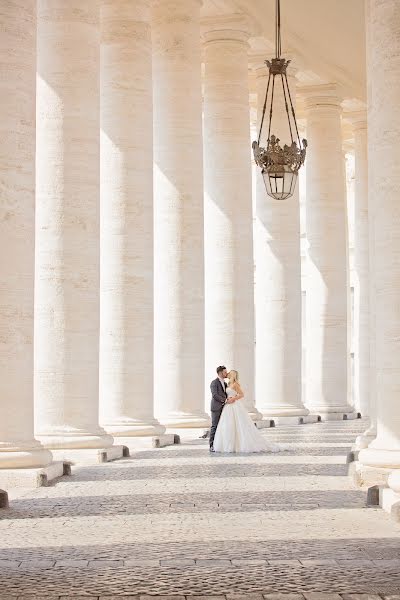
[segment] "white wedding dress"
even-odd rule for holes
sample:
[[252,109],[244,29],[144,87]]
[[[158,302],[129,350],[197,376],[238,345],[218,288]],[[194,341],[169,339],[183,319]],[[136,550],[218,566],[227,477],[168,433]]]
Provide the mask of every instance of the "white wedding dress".
[[[216,432],[213,446],[215,452],[232,453],[278,452],[282,449],[277,444],[269,444],[261,434],[248,414],[248,413],[241,399],[232,403],[224,406]],[[236,391],[228,387],[226,391],[228,398],[233,397],[237,395]]]

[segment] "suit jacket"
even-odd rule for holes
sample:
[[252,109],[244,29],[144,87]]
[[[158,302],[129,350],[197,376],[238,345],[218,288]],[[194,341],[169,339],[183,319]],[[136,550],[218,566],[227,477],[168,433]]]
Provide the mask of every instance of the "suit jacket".
[[211,412],[218,412],[222,410],[227,398],[227,395],[225,389],[222,384],[219,377],[211,382],[210,388],[212,396],[211,403]]

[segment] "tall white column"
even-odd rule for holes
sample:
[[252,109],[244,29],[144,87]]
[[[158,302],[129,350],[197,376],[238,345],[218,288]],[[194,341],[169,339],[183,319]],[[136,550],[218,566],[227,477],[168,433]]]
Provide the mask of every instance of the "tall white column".
[[395,474],[389,479],[389,484],[396,492],[400,493],[400,410],[399,406],[400,384],[400,320],[399,316],[400,296],[400,283],[398,272],[400,261],[400,230],[399,207],[400,185],[400,148],[398,144],[400,133],[400,39],[398,34],[400,22],[400,4],[394,0],[368,0],[368,25],[370,29],[368,75],[371,86],[368,109],[368,133],[369,137],[368,160],[372,167],[371,193],[375,240],[374,249],[374,275],[376,290],[376,390],[377,436],[368,447],[360,452],[359,459],[363,465],[396,469]]
[[[184,427],[202,427],[208,425],[208,418],[204,411],[205,401],[204,376],[204,234],[202,136],[200,14],[200,0],[157,0],[154,5],[153,14],[154,155],[155,167],[154,191],[155,217],[155,398],[156,414],[165,425]],[[209,401],[209,391],[205,397]]]
[[364,417],[369,415],[369,389],[370,385],[369,378],[370,361],[369,300],[369,235],[368,212],[368,168],[367,145],[367,122],[365,112],[349,115],[353,125],[355,152],[355,198],[354,221],[354,357],[354,401],[356,407]]
[[[369,410],[370,422],[369,426],[362,436],[358,437],[356,443],[359,448],[367,447],[372,440],[375,439],[377,431],[376,418],[376,293],[374,257],[375,253],[374,196],[372,192],[373,186],[373,171],[374,165],[368,159],[367,173],[368,171],[368,225],[369,247],[369,284],[368,288],[369,296],[369,347],[370,351],[369,360]],[[372,34],[369,16],[370,5],[366,1],[365,6],[366,51],[366,64],[369,65],[373,44],[371,34]],[[372,74],[370,69],[367,69],[367,105],[369,106],[372,101]],[[368,143],[374,143],[373,140],[368,139]]]
[[[302,382],[301,285],[300,222],[299,188],[298,182],[293,197],[283,201],[277,201],[267,195],[260,169],[257,169],[255,254],[256,258],[256,379],[257,407],[265,416],[286,417],[306,416],[309,412],[302,403]],[[281,86],[277,83],[275,87],[271,133],[278,136],[282,143],[290,143],[290,133]],[[258,121],[260,124],[268,79],[268,67],[264,65],[257,68]],[[296,82],[294,72],[290,69],[288,77],[292,99],[295,104],[296,90]],[[267,110],[264,123],[261,144],[265,146],[268,130],[269,115]]]
[[111,446],[113,440],[98,426],[99,253],[99,2],[95,0],[38,0],[37,174],[35,345],[35,420],[37,436],[48,446],[55,448],[95,448]]
[[153,408],[153,151],[152,126],[152,63],[150,17],[150,0],[102,0],[101,9],[101,198],[100,357],[100,422],[108,432],[120,436],[161,434],[165,429],[154,419]]
[[307,264],[306,333],[307,408],[321,415],[323,419],[342,419],[345,414],[351,412],[348,400],[348,338],[347,321],[348,303],[346,199],[345,173],[342,149],[341,116],[341,100],[334,85],[322,85],[306,90],[307,128],[308,147],[307,166],[306,226],[308,248]]
[[0,285],[0,468],[43,467],[52,461],[51,453],[43,448],[34,438],[33,431],[33,315],[34,293],[34,214],[35,166],[35,88],[36,66],[36,1],[30,0],[22,3],[10,0],[2,5],[0,12],[1,31],[0,40],[0,169],[1,192],[0,211],[0,244],[1,248]]
[[262,417],[255,408],[255,392],[254,387],[255,369],[253,233],[249,89],[248,82],[248,39],[251,34],[251,24],[244,17],[235,15],[218,20],[213,19],[204,23],[204,169],[205,193],[205,333],[206,383],[216,377],[215,370],[219,364],[238,370],[241,383],[244,390],[247,409],[254,419]]

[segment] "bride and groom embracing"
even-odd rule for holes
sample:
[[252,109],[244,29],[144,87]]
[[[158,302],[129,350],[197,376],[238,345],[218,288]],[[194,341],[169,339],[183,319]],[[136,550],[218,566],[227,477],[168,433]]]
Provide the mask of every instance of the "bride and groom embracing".
[[268,444],[255,425],[242,402],[244,395],[239,382],[238,372],[234,370],[228,372],[225,366],[218,366],[217,371],[217,378],[211,382],[210,388],[212,396],[211,405],[212,424],[210,432],[210,452],[241,453],[266,452],[278,452],[280,447],[273,444]]

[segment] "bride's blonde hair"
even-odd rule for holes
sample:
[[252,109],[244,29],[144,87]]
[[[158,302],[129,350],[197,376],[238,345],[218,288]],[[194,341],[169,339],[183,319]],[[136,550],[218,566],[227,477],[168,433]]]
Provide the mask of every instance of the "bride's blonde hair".
[[236,382],[239,383],[239,376],[238,371],[234,370],[230,370],[229,374],[228,372],[229,384],[232,384]]

